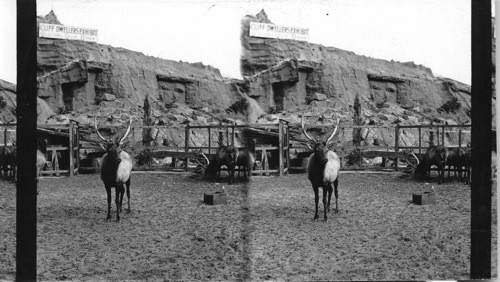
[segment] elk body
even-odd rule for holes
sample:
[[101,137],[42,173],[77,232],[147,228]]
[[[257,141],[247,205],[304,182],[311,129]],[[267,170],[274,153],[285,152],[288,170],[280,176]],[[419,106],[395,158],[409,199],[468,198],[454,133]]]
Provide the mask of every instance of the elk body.
[[470,147],[468,147],[464,150],[465,156],[465,161],[466,159],[465,166],[465,172],[466,184],[470,184],[471,182],[471,157],[472,151]]
[[132,167],[132,160],[129,154],[121,148],[131,129],[132,118],[130,115],[130,121],[126,132],[123,137],[114,140],[104,138],[99,132],[97,124],[97,117],[95,117],[94,122],[95,128],[98,135],[104,142],[103,147],[106,151],[101,160],[101,179],[103,182],[106,190],[108,207],[107,216],[108,221],[111,217],[111,188],[115,187],[115,201],[117,212],[116,222],[120,222],[120,213],[122,209],[123,196],[126,188],[127,199],[128,203],[128,208],[127,212],[130,213],[130,178]]
[[340,160],[336,153],[328,149],[328,143],[333,137],[337,131],[339,122],[338,121],[333,132],[326,141],[316,140],[307,134],[304,122],[304,117],[302,116],[301,124],[304,135],[313,142],[313,147],[312,145],[313,152],[309,158],[307,172],[308,170],[308,179],[310,180],[315,196],[315,211],[314,220],[319,218],[318,210],[319,192],[319,187],[322,187],[323,193],[324,221],[327,221],[327,214],[330,210],[330,203],[333,190],[335,194],[335,212],[338,213],[338,179],[340,167]]
[[[461,148],[450,148],[449,150],[449,154],[447,159],[448,171],[448,179],[450,179],[450,172],[452,165],[454,169],[454,176],[457,177],[457,173],[460,180],[464,179],[463,178],[463,167],[465,166],[467,170],[467,162],[465,150]],[[465,171],[465,177],[467,177],[467,171]]]
[[9,148],[7,147],[3,147],[1,148],[0,149],[0,174],[2,175],[2,179],[5,180],[10,180],[13,182],[17,181],[16,180],[17,158],[17,154],[16,147]]
[[36,160],[37,174],[37,179],[39,179],[41,172],[47,163],[46,154],[47,146],[47,142],[48,142],[45,138],[45,140],[37,142],[37,156]]
[[240,173],[243,168],[243,177],[246,179],[250,178],[252,173],[253,168],[255,161],[255,156],[254,154],[251,150],[247,149],[243,149],[245,150],[240,150],[238,155],[236,164],[239,168],[238,173],[238,178],[240,178]]
[[39,149],[37,149],[37,155],[36,162],[37,172],[36,176],[37,182],[37,196],[38,194],[38,184],[41,173],[47,162],[45,153],[44,153]]
[[438,184],[444,183],[444,171],[449,153],[448,149],[442,145],[432,146],[428,148],[425,155],[423,160],[419,164],[415,172],[416,175],[423,175],[429,178],[430,176],[430,169],[432,165],[436,166],[438,170]]
[[234,172],[237,161],[238,155],[239,155],[239,151],[236,147],[232,145],[226,146],[220,146],[212,160],[210,161],[208,166],[205,172],[205,176],[211,178],[215,177],[220,178],[221,166],[225,165],[227,167],[229,175],[229,183],[232,183],[234,180]]

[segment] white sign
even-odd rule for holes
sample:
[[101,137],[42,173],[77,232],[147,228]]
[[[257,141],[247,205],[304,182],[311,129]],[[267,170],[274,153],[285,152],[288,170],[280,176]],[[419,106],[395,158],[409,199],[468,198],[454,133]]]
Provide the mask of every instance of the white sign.
[[39,37],[75,40],[79,40],[97,42],[98,34],[98,30],[89,28],[68,26],[40,23],[39,26]]
[[309,30],[310,29],[306,28],[283,26],[264,23],[252,22],[250,24],[250,36],[255,37],[273,38],[284,39],[291,39],[295,40],[308,41],[308,34]]

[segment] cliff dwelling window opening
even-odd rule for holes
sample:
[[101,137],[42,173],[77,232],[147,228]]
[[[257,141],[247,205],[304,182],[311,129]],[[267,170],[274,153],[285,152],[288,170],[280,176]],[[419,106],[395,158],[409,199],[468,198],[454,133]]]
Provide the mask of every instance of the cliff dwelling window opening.
[[283,81],[285,82],[280,82],[272,83],[273,99],[276,111],[282,111],[286,109],[287,107],[287,98],[287,94],[293,91],[293,87],[295,86],[295,82],[291,82]]
[[370,91],[370,96],[371,100],[378,104],[382,104],[388,102],[397,103],[398,89],[397,83],[391,81],[373,80],[369,79]]
[[62,96],[62,101],[61,110],[66,113],[66,112],[70,112],[74,110],[74,108],[79,105],[75,105],[75,100],[77,100],[80,95],[77,94],[81,92],[85,93],[85,83],[71,82],[73,83],[65,83],[61,84]]
[[190,80],[182,78],[173,77],[169,77],[158,75],[157,78],[159,95],[158,99],[167,107],[177,102],[182,103],[186,103],[186,98],[188,94],[188,89],[187,84],[192,83]]

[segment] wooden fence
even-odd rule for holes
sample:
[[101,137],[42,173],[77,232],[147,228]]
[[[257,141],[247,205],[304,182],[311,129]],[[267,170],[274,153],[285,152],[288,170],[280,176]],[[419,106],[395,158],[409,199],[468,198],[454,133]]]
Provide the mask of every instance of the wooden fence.
[[[185,129],[185,144],[184,151],[187,153],[194,150],[203,152],[208,156],[213,156],[219,146],[223,145],[235,145],[235,139],[237,134],[241,134],[242,130],[246,130],[252,132],[270,136],[277,137],[278,145],[274,146],[271,144],[255,144],[255,151],[259,165],[253,171],[253,173],[269,175],[271,173],[276,173],[280,175],[288,174],[290,165],[289,125],[287,121],[283,120],[279,120],[278,124],[256,124],[238,125],[234,124],[224,125],[220,124],[216,125],[191,126],[187,125]],[[193,146],[190,142],[190,135],[196,130],[208,132],[208,146]],[[225,144],[220,137],[214,145],[211,132],[216,130],[219,135],[225,132],[227,137]],[[278,167],[273,169],[269,165],[269,154],[278,154]],[[236,146],[240,149],[244,149],[248,146]],[[189,163],[189,158],[187,158],[186,164]]]
[[[210,157],[214,155],[218,147],[222,145],[235,145],[237,137],[244,131],[267,136],[278,141],[273,144],[260,143],[255,145],[258,166],[254,170],[254,174],[276,174],[283,175],[288,173],[290,169],[290,148],[306,153],[311,151],[305,145],[310,141],[298,135],[290,136],[290,129],[300,129],[300,124],[291,124],[284,120],[280,120],[274,124],[248,124],[244,125],[230,124],[202,125],[191,126],[189,124],[178,130],[184,130],[184,146],[163,146],[153,149],[161,157],[170,157],[184,160],[184,166],[182,170],[190,170],[190,161],[197,157],[198,152],[202,152]],[[358,150],[363,157],[372,158],[376,157],[391,158],[396,160],[396,170],[398,170],[399,159],[404,156],[404,152],[411,151],[420,156],[424,154],[431,141],[436,145],[444,145],[448,147],[465,147],[468,140],[465,136],[470,135],[471,125],[397,125],[393,127],[389,126],[339,126],[338,134],[334,139],[338,145],[333,148],[341,159],[343,165],[346,157],[354,150]],[[57,175],[65,174],[72,176],[78,172],[80,167],[80,150],[87,147],[82,146],[80,134],[81,127],[75,121],[65,125],[57,124],[47,124],[39,125],[37,130],[39,134],[58,138],[67,141],[57,144],[53,142],[47,146],[46,157],[51,164],[50,168],[42,171],[42,175]],[[378,129],[394,130],[394,144],[365,145],[353,145],[349,130],[366,129],[374,131]],[[0,130],[3,134],[3,146],[12,146],[15,139],[15,123],[9,124],[0,124]],[[142,137],[138,138],[135,132],[152,129],[172,128],[168,126],[137,126],[132,126],[132,139],[142,141]],[[415,144],[406,144],[401,140],[402,132],[407,130],[414,131],[418,137]],[[208,138],[207,143],[202,145],[192,143],[191,135],[206,131]],[[59,164],[63,156],[67,156],[69,165],[68,169],[60,169]],[[277,157],[278,161],[277,167],[269,167],[269,156]],[[331,128],[331,125],[307,126],[311,129]],[[435,140],[423,140],[426,134]],[[246,148],[246,143],[236,146],[241,149]],[[84,140],[94,143],[99,142],[94,140]],[[102,126],[111,128],[112,126]]]
[[[80,140],[79,127],[78,123],[72,121],[68,124],[45,124],[37,126],[37,137],[41,139],[48,139],[49,143],[46,148],[45,156],[50,165],[51,166],[42,171],[41,170],[41,175],[51,175],[60,176],[62,173],[71,176],[78,173],[80,161],[79,155],[80,149]],[[0,124],[0,128],[3,133],[3,147],[10,147],[14,145],[16,130],[15,131],[16,123],[8,123],[6,124]],[[67,169],[61,169],[60,164],[61,162],[69,164]],[[68,160],[61,160],[65,155]]]

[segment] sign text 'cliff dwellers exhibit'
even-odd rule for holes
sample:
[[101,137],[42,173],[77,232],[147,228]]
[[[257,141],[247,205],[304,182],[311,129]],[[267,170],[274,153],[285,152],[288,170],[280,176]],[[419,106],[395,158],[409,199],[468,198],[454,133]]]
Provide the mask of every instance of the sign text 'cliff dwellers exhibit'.
[[98,38],[98,30],[89,28],[68,26],[40,23],[39,26],[39,36],[45,38],[52,38],[72,40],[79,40],[86,41],[97,42]]
[[[470,278],[471,216],[470,154],[465,153],[470,142],[471,86],[434,74],[430,68],[415,63],[379,59],[336,48],[313,43],[313,27],[274,24],[263,9],[258,14],[242,17],[240,27],[240,78],[224,77],[218,68],[198,62],[185,62],[159,58],[123,48],[98,43],[98,29],[62,25],[53,11],[38,18],[37,59],[37,193],[19,184],[15,190],[16,147],[16,85],[0,81],[0,218],[1,250],[8,255],[0,257],[0,280],[15,280],[16,219],[22,218],[25,207],[15,203],[18,196],[32,192],[35,222],[36,280],[179,280],[183,281],[340,280],[417,280]],[[180,31],[196,44],[183,24],[158,24],[156,17],[131,11],[127,17],[162,28],[157,33],[140,33],[160,42],[159,37],[188,50],[176,37],[163,34],[168,28]],[[431,145],[441,145],[442,151],[454,149],[459,162],[446,163],[452,177],[437,177],[434,168],[425,176],[432,160],[444,169],[439,153],[427,157],[426,150]],[[227,50],[207,44],[214,34],[206,32],[209,37],[198,38],[213,53],[227,54]],[[202,4],[200,11],[213,13],[220,5]],[[230,34],[228,27],[216,21],[218,32]],[[110,25],[99,25],[102,39]],[[493,259],[496,263],[496,240],[492,241]],[[207,23],[200,16],[193,26]],[[126,208],[122,213],[122,202],[126,191]],[[111,202],[111,188],[115,188],[115,201]],[[324,204],[319,203],[321,186]],[[490,167],[496,175],[495,163]]]
[[253,37],[273,38],[282,39],[287,39],[307,41],[308,39],[309,30],[307,28],[293,27],[283,26],[264,23],[250,22],[250,28],[249,35]]

